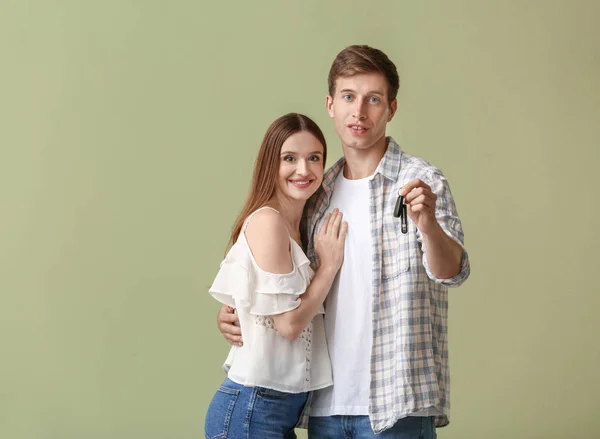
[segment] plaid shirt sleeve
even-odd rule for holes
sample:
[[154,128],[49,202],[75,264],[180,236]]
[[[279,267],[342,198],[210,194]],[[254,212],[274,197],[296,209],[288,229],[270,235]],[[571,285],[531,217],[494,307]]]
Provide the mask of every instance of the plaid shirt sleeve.
[[444,279],[439,278],[432,272],[427,260],[427,256],[423,242],[421,233],[417,230],[417,238],[423,250],[423,264],[429,278],[435,282],[450,287],[456,287],[461,285],[468,277],[470,273],[470,266],[468,254],[464,245],[464,235],[461,222],[450,189],[448,182],[441,171],[436,168],[430,170],[422,180],[430,186],[432,190],[438,197],[436,204],[436,219],[446,234],[459,244],[463,249],[462,263],[460,272],[452,278]]

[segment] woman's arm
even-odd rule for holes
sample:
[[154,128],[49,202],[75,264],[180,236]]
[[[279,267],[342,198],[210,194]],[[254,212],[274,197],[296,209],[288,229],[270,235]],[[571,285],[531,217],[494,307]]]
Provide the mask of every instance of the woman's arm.
[[[342,215],[338,210],[327,216],[324,223],[315,240],[315,249],[318,253],[321,264],[310,284],[306,291],[301,296],[301,304],[293,310],[272,316],[277,331],[284,337],[290,340],[296,339],[317,313],[328,293],[338,271],[342,264],[345,239],[347,231],[347,223],[342,222]],[[279,214],[271,210],[263,210],[255,215],[246,230],[246,237],[254,258],[261,269],[267,272],[278,274],[285,274],[293,271],[293,264],[290,253],[290,244],[289,235],[283,219]]]

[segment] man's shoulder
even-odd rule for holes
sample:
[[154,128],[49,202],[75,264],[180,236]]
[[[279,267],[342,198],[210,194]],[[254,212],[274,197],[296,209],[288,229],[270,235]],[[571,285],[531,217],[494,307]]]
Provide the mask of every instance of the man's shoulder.
[[404,180],[405,179],[419,178],[423,180],[430,178],[435,175],[442,175],[442,171],[430,162],[423,158],[403,151],[401,159],[401,164],[399,172],[399,177]]
[[330,168],[325,171],[323,178],[323,186],[332,185],[342,169],[345,162],[345,158],[343,156],[337,160]]

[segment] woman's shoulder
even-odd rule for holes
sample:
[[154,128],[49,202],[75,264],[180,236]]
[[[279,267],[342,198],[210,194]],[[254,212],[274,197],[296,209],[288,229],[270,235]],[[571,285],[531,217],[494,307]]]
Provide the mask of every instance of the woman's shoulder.
[[248,246],[258,266],[265,271],[276,274],[282,274],[289,273],[293,268],[290,253],[290,237],[284,220],[280,213],[273,209],[269,208],[265,208],[255,212],[248,217],[246,226],[244,231]]
[[253,212],[247,216],[244,222],[245,226],[245,229],[250,229],[250,231],[260,230],[261,232],[265,232],[273,228],[278,229],[276,228],[286,227],[282,216],[278,210],[265,206]]

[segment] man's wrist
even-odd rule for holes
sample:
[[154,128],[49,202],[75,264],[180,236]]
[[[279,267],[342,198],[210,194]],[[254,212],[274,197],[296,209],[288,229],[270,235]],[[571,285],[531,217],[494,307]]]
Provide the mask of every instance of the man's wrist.
[[434,241],[445,236],[445,233],[438,221],[434,220],[432,225],[425,231],[421,230],[421,234],[423,238],[428,241]]

